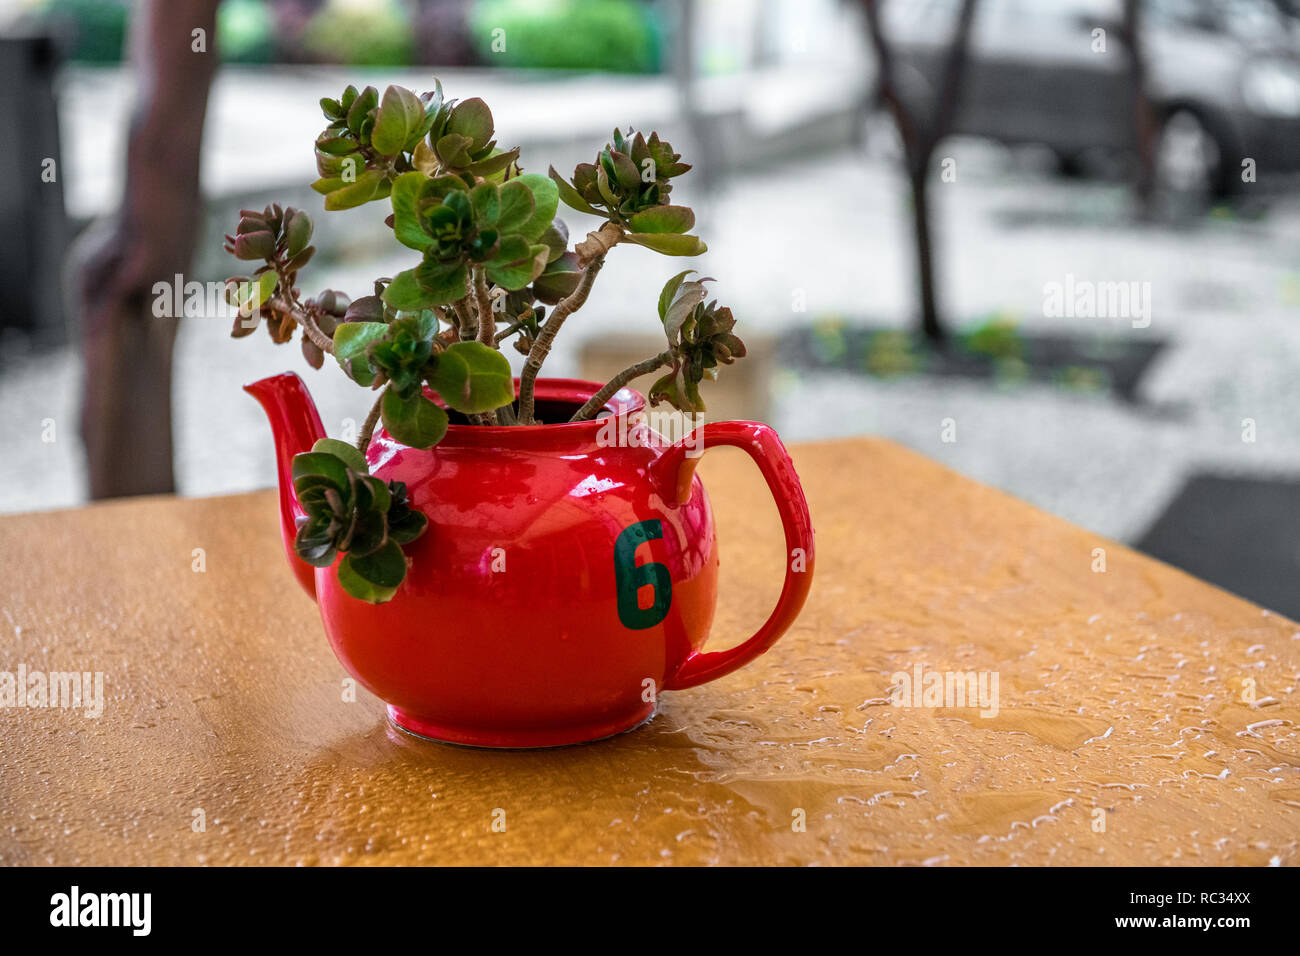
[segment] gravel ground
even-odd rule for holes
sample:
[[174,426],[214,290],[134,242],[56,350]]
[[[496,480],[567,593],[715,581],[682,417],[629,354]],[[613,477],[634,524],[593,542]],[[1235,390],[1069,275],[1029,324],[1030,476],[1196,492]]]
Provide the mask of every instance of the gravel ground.
[[[1214,217],[1188,228],[1134,224],[1122,187],[1054,179],[1031,161],[976,142],[955,141],[944,152],[957,160],[958,182],[935,184],[942,298],[955,326],[1004,313],[1028,328],[1157,336],[1170,342],[1148,374],[1137,406],[1044,385],[1014,386],[918,378],[884,381],[846,374],[777,374],[771,418],[788,442],[865,434],[890,436],[982,482],[990,483],[1101,534],[1131,540],[1147,527],[1191,471],[1300,475],[1300,424],[1295,417],[1300,361],[1300,279],[1293,253],[1300,235],[1300,201],[1274,196],[1261,218]],[[776,333],[790,324],[827,319],[904,327],[912,307],[910,244],[902,184],[887,156],[879,148],[864,155],[846,152],[731,180],[716,196],[690,197],[712,250],[697,264],[751,332]],[[263,335],[235,342],[221,320],[185,321],[177,348],[178,479],[183,494],[208,495],[266,486],[273,481],[268,433],[255,404],[239,391],[241,383],[291,367],[307,376],[329,430],[365,414],[365,398],[332,367],[312,374],[295,349],[275,349]],[[75,432],[76,374],[70,351],[22,356],[9,352],[0,371],[0,400],[8,413],[0,423],[0,511],[69,507],[83,501],[82,459]],[[678,267],[637,248],[615,250],[586,308],[571,321],[547,368],[553,374],[573,373],[581,340],[602,332],[652,329],[657,288]],[[1043,314],[1044,285],[1071,274],[1078,280],[1151,282],[1152,322],[1142,330],[1125,320],[1050,318]],[[335,269],[318,277],[319,283],[360,293],[372,277],[406,267],[405,256]],[[1256,421],[1257,441],[1241,440],[1245,417]],[[956,422],[956,441],[942,441],[942,422]],[[56,440],[43,440],[53,419]]]

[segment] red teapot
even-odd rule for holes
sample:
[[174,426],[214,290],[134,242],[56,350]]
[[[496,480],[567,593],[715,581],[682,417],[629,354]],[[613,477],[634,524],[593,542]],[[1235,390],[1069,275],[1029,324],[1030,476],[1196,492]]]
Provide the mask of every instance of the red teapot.
[[[317,601],[330,645],[347,671],[381,700],[397,727],[419,736],[456,744],[510,748],[555,746],[607,738],[653,717],[660,692],[690,687],[727,674],[766,651],[796,619],[811,586],[814,558],[813,529],[805,498],[787,452],[772,428],[753,422],[707,423],[676,444],[667,444],[645,421],[645,398],[626,388],[613,395],[598,419],[567,424],[569,414],[600,388],[593,382],[545,378],[536,383],[538,419],[567,423],[504,427],[451,424],[441,442],[429,450],[411,449],[378,429],[366,454],[372,476],[405,482],[410,503],[428,518],[428,531],[406,548],[410,569],[396,596],[376,605],[353,598],[340,587],[333,568],[314,568],[295,555],[292,542],[304,513],[296,499],[291,478],[292,458],[326,435],[314,403],[300,377],[287,372],[245,386],[267,412],[274,435],[278,469],[281,529],[288,560],[301,585]],[[704,651],[717,601],[718,547],[709,501],[695,469],[702,451],[719,444],[740,447],[754,459],[775,499],[784,528],[787,557],[784,585],[775,609],[755,635],[728,651]]]

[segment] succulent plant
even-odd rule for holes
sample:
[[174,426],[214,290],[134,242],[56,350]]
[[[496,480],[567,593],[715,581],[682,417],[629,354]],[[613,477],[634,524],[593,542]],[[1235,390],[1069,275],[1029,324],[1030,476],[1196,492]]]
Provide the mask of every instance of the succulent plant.
[[404,579],[408,567],[401,546],[417,539],[426,530],[427,518],[408,504],[405,485],[399,481],[386,482],[369,475],[365,460],[356,448],[346,443],[327,438],[317,441],[310,452],[295,456],[292,472],[295,492],[307,518],[299,525],[294,544],[298,557],[316,567],[329,567],[338,560],[336,572],[340,585],[354,597],[374,603],[390,599]]
[[[385,484],[367,473],[364,452],[379,421],[394,440],[418,448],[431,448],[446,434],[450,410],[462,413],[471,424],[535,425],[534,383],[561,327],[584,303],[610,249],[626,241],[669,256],[695,256],[704,252],[691,208],[669,203],[674,179],[691,169],[659,134],[617,130],[593,163],[578,164],[571,179],[523,172],[517,150],[498,147],[491,110],[481,99],[449,100],[437,80],[432,91],[418,94],[402,87],[347,87],[339,97],[319,101],[327,124],[314,143],[319,178],[312,185],[330,211],[386,200],[395,240],[420,256],[408,269],[375,281],[372,293],[353,299],[332,289],[307,298],[297,287],[298,274],[314,254],[312,219],[302,210],[272,204],[260,212],[245,210],[225,246],[237,259],[258,264],[251,275],[228,279],[227,299],[241,311],[231,335],[245,337],[264,322],[275,343],[289,342],[300,329],[304,357],[318,369],[330,353],[354,382],[378,393],[355,447],[327,439],[294,460],[295,489],[308,518],[298,532],[299,554],[319,567],[338,561],[338,576],[349,594],[367,601],[390,600],[405,574],[402,546],[423,531],[424,518],[408,506],[401,483]],[[745,354],[729,310],[704,301],[704,280],[685,281],[692,269],[668,280],[658,308],[670,348],[618,374],[574,414],[572,421],[595,417],[612,392],[637,375],[670,366],[650,395],[685,410],[703,410],[698,386],[705,375]],[[602,222],[572,247],[568,228],[556,215],[560,203]],[[507,340],[526,357],[516,393],[509,364],[500,350]]]
[[400,243],[423,253],[423,261],[413,269],[398,274],[384,292],[385,301],[400,309],[417,309],[449,304],[467,295],[471,268],[481,267],[487,281],[507,290],[520,290],[545,271],[553,248],[540,239],[551,228],[558,202],[558,189],[547,177],[523,174],[500,185],[485,180],[469,188],[461,177],[449,174],[430,178],[417,171],[401,175],[393,187],[394,233]]
[[699,384],[707,374],[715,378],[718,365],[730,364],[747,353],[743,341],[732,332],[735,321],[729,308],[717,306],[716,300],[705,302],[707,292],[704,282],[714,281],[709,277],[688,281],[685,277],[695,270],[686,270],[669,280],[662,291],[659,302],[659,314],[673,354],[671,370],[652,385],[648,396],[653,405],[665,400],[680,410],[697,413],[707,410],[699,392]]
[[653,132],[648,141],[641,133],[629,129],[626,135],[615,129],[612,140],[598,155],[595,163],[582,163],[576,167],[571,182],[566,182],[551,166],[550,173],[565,203],[575,210],[605,218],[627,229],[626,239],[670,255],[699,255],[708,249],[698,237],[683,235],[695,225],[695,215],[689,207],[668,204],[667,199],[672,188],[671,179],[688,171],[692,166],[680,162],[680,156]]

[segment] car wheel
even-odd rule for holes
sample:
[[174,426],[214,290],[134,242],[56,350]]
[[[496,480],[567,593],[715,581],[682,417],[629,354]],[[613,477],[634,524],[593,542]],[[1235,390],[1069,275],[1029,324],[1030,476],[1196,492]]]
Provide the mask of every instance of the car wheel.
[[1087,177],[1087,170],[1081,154],[1076,152],[1065,152],[1057,150],[1055,154],[1057,172],[1061,177],[1071,179],[1081,179]]
[[1170,113],[1162,124],[1156,148],[1155,163],[1156,182],[1161,190],[1171,194],[1207,198],[1222,196],[1227,190],[1224,174],[1224,152],[1218,139],[1200,115],[1188,109],[1177,109]]

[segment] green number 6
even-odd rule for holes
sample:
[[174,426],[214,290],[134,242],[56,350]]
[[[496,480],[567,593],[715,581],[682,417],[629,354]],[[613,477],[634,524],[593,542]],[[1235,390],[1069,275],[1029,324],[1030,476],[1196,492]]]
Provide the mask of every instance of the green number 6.
[[[614,558],[618,613],[620,621],[625,627],[634,630],[648,629],[660,623],[667,615],[671,604],[672,584],[668,567],[659,561],[636,565],[635,552],[639,546],[650,541],[664,538],[661,520],[651,519],[632,524],[621,532],[615,543]],[[649,608],[640,608],[638,601],[638,590],[647,585],[654,587],[654,601]]]

